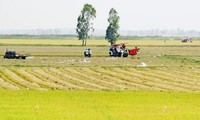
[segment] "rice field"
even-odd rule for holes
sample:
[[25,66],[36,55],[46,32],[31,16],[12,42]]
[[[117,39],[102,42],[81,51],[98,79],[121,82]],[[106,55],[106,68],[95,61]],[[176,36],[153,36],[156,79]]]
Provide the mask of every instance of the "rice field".
[[[200,90],[200,86],[199,82],[200,78],[200,41],[195,41],[192,43],[182,43],[179,41],[167,41],[165,42],[156,40],[154,41],[127,41],[127,48],[130,49],[136,46],[140,46],[140,53],[135,56],[130,56],[127,58],[109,57],[108,53],[109,45],[106,41],[94,40],[88,41],[88,46],[84,47],[80,46],[82,41],[62,40],[0,40],[0,74],[0,115],[0,119],[22,119],[26,120],[35,119],[47,120],[62,119],[72,119],[77,120],[88,119],[115,120],[132,119],[141,120],[145,119],[153,120],[157,119],[166,120],[180,120],[185,119],[189,120],[200,119],[200,100],[199,96]],[[2,59],[6,49],[10,50],[14,50],[20,53],[28,55],[27,60],[17,59]],[[89,47],[92,51],[92,58],[85,58],[83,55],[83,50]]]
[[185,120],[183,119],[192,120],[196,120],[200,119],[200,114],[199,93],[193,93],[193,94],[185,92],[183,93],[175,92],[171,93],[165,92],[120,92],[86,91],[51,91],[47,92],[41,91],[9,91],[1,91],[0,108],[0,119],[5,120],[42,120],[69,120],[86,120],[90,119],[101,120],[133,120],[131,119],[138,120]]
[[[3,46],[11,45],[24,46],[80,46],[81,44],[81,40],[58,40],[52,39],[52,40],[28,39],[0,39],[0,45]],[[128,46],[200,46],[200,40],[196,40],[191,43],[181,43],[181,40],[118,40],[117,43],[127,43]],[[90,46],[107,46],[111,43],[108,43],[108,41],[104,40],[87,40],[87,45]]]
[[172,91],[185,92],[200,92],[200,86],[199,82],[200,76],[199,77],[200,72],[200,68],[182,68],[178,69],[172,68],[143,68],[121,67],[63,67],[56,68],[58,67],[0,67],[0,88],[4,90],[39,90],[43,91],[56,90],[72,90],[105,91],[159,91],[163,92],[164,91],[168,92]]

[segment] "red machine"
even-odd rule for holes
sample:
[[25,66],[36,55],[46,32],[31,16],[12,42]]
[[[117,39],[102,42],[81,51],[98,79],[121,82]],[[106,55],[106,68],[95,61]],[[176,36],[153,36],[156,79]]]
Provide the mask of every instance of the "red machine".
[[129,55],[137,55],[137,53],[138,53],[140,49],[136,47],[133,49],[127,50],[129,51]]

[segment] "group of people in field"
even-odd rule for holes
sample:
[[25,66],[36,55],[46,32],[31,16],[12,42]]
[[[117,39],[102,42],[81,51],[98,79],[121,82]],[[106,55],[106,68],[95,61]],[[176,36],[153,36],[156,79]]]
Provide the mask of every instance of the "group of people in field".
[[115,44],[110,46],[110,51],[109,52],[110,56],[119,57],[128,57],[128,50],[126,48],[125,44],[117,45],[119,44]]
[[90,48],[86,48],[88,49],[85,49],[84,54],[85,57],[91,57],[92,53],[92,50]]
[[[128,55],[134,55],[138,54],[140,49],[136,47],[133,49],[126,49],[126,48],[125,44],[119,43],[121,44],[112,44],[109,49],[109,52],[110,56],[117,57],[128,57]],[[88,48],[84,50],[84,56],[87,57],[91,57],[92,55],[92,50],[89,48]]]

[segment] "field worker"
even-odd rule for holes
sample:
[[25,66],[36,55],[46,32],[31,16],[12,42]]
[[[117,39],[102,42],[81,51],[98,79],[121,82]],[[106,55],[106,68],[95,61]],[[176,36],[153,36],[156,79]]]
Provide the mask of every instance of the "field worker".
[[114,49],[114,55],[117,56],[118,52],[116,46]]
[[125,47],[126,47],[123,43],[122,45],[122,49],[126,50],[125,49]]
[[118,46],[116,48],[117,52],[120,52],[121,48],[122,47]]
[[124,50],[122,49],[120,50],[121,56],[119,57],[123,57]]
[[111,56],[114,54],[114,48],[112,47],[110,47],[109,52]]
[[88,52],[89,57],[91,57],[92,53],[92,51],[89,47]]
[[87,48],[84,52],[85,57],[89,56],[88,55],[88,50]]

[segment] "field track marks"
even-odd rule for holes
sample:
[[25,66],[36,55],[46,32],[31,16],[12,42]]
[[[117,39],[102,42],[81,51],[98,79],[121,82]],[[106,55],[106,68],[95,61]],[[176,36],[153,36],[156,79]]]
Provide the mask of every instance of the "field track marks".
[[41,79],[39,79],[35,76],[27,72],[29,70],[25,69],[21,69],[17,71],[15,71],[19,76],[23,76],[25,80],[26,79],[28,81],[38,84],[40,87],[40,89],[38,89],[43,91],[44,89],[44,91],[47,90],[48,86],[47,88],[46,82],[45,84]]
[[9,84],[11,83],[4,81],[1,77],[0,80],[0,87],[4,87],[2,88],[6,89],[10,90],[8,89],[15,90],[20,90],[20,88],[16,86],[12,85],[14,84]]
[[189,91],[187,92],[191,91],[187,89],[189,88],[186,88],[181,85],[180,84],[173,81],[170,81],[170,78],[166,76],[161,76],[158,74],[157,73],[153,74],[153,70],[149,71],[146,71],[143,69],[127,68],[126,71],[127,74],[133,74],[133,73],[137,75],[143,76],[144,79],[145,77],[146,82],[149,82],[150,81],[155,83],[155,85],[159,85],[171,91]]
[[123,83],[123,84],[126,83],[124,84],[129,85],[135,89],[144,90],[149,90],[152,88],[149,86],[144,85],[141,83],[143,82],[137,79],[132,78],[128,78],[128,79],[124,76],[118,75],[118,73],[112,71],[112,69],[108,70],[103,68],[95,68],[93,69],[92,67],[92,70],[98,72],[109,76],[113,78],[112,79],[119,82],[119,81]]
[[194,69],[185,69],[175,70],[173,69],[172,73],[173,71],[173,73],[178,75],[179,76],[183,77],[188,80],[186,81],[189,82],[192,84],[194,84],[194,83],[200,87],[200,73],[196,73],[196,72],[192,70]]
[[68,77],[64,76],[66,75],[60,72],[59,74],[59,69],[52,68],[48,68],[48,71],[47,69],[43,69],[46,73],[50,74],[55,77],[58,79],[56,80],[60,80],[60,82],[67,84],[68,84],[69,88],[72,89],[85,89],[85,88],[81,86],[76,84],[77,83],[70,82],[73,80],[69,80],[69,77],[68,79],[69,75]]
[[163,69],[155,69],[153,70],[149,70],[149,73],[157,75],[157,77],[158,77],[166,81],[173,82],[174,86],[181,87],[190,91],[199,91],[200,89],[198,86],[194,85],[195,83],[190,82],[192,81],[187,80],[191,78],[185,78],[185,76],[183,75],[179,75],[172,71]]
[[17,82],[17,83],[21,85],[26,89],[31,89],[31,90],[35,89],[40,90],[40,85],[39,85],[34,82],[35,83],[26,80],[20,76],[16,73],[16,68],[15,70],[10,68],[11,69],[5,69],[5,71],[8,75],[9,73],[9,75],[12,79],[12,80]]
[[130,79],[138,79],[138,81],[142,81],[142,82],[141,84],[152,87],[153,90],[160,91],[169,91],[170,89],[169,87],[164,85],[165,84],[160,83],[160,80],[158,79],[154,79],[150,77],[139,74],[133,70],[134,71],[129,72],[128,70],[128,73],[125,69],[119,68],[113,68],[113,69],[112,71],[117,73],[122,76],[125,76],[125,78]]
[[40,91],[46,90],[48,90],[42,86],[39,82],[36,81],[38,80],[33,79],[34,77],[27,76],[29,75],[26,71],[25,73],[25,69],[17,68],[18,69],[14,68],[16,69],[11,68],[10,70],[16,74],[17,75],[19,75],[17,76],[28,82],[36,86],[38,86],[33,88],[33,89],[38,90],[42,90]]
[[146,86],[142,87],[141,85],[131,82],[123,80],[124,79],[120,79],[114,74],[115,75],[111,74],[109,74],[111,73],[103,68],[90,68],[89,70],[95,74],[95,73],[107,80],[112,82],[116,84],[119,84],[125,87],[124,89],[131,90],[141,90],[146,88]]
[[193,77],[195,76],[192,75],[192,71],[185,73],[184,70],[180,69],[175,69],[171,68],[173,69],[155,69],[155,71],[157,71],[161,73],[166,74],[166,76],[169,76],[173,78],[177,78],[173,80],[176,80],[183,83],[183,84],[186,83],[184,84],[189,84],[189,85],[191,84],[192,86],[195,81],[197,82],[198,80],[199,82],[198,78],[200,78],[200,76]]
[[56,89],[60,89],[64,87],[61,86],[54,83],[56,82],[49,81],[49,80],[45,78],[41,75],[38,73],[34,71],[35,67],[34,69],[26,70],[27,73],[31,75],[30,76],[34,77],[34,79],[35,79],[39,82],[41,83],[39,84],[44,84],[42,85],[46,86],[47,89],[55,90]]
[[66,82],[57,78],[54,76],[46,72],[42,69],[41,68],[39,69],[34,69],[34,73],[35,72],[39,74],[44,78],[47,79],[45,80],[51,83],[54,83],[58,88],[59,89],[63,89],[67,90],[72,89],[77,89],[77,87]]
[[133,71],[137,74],[139,74],[146,77],[148,79],[146,80],[151,80],[155,82],[156,83],[158,83],[168,88],[173,91],[180,91],[191,92],[190,88],[189,90],[188,87],[189,86],[181,84],[175,81],[170,77],[164,74],[163,75],[159,73],[160,72],[153,69],[137,69],[129,68],[125,70],[127,70],[127,72],[133,72]]
[[92,80],[92,82],[96,83],[100,85],[105,86],[111,89],[112,91],[112,89],[116,90],[117,88],[117,90],[121,88],[122,87],[117,84],[113,84],[110,82],[102,80],[101,77],[96,76],[98,75],[89,74],[89,72],[87,70],[85,71],[84,72],[82,68],[79,69],[76,69],[77,72],[81,73],[84,78]]
[[164,69],[159,71],[164,72],[167,74],[167,75],[173,77],[171,78],[175,78],[172,80],[176,80],[176,82],[193,91],[200,91],[200,85],[198,81],[197,83],[197,79],[199,78],[193,78],[195,77],[188,76],[184,74],[182,74],[179,72],[176,71],[183,71],[181,70],[171,70],[171,72],[168,72]]
[[38,87],[36,86],[35,86],[19,77],[17,76],[19,75],[17,75],[11,71],[7,68],[3,68],[3,70],[1,69],[0,71],[2,75],[3,73],[3,76],[2,76],[5,81],[11,83],[9,84],[13,84],[15,86],[19,87],[21,89],[27,89],[25,90],[31,89],[35,87]]
[[93,89],[100,90],[109,90],[109,88],[104,86],[102,86],[98,84],[93,83],[94,81],[89,80],[86,78],[80,73],[75,70],[73,69],[75,68],[66,68],[61,70],[63,71],[63,72],[68,74],[79,79],[79,81],[81,81],[89,87],[92,87]]
[[18,87],[20,89],[24,88],[22,87],[24,86],[22,86],[15,81],[14,82],[11,76],[10,78],[10,75],[5,72],[5,69],[7,68],[0,68],[0,75],[2,79],[6,82],[8,82],[8,83],[13,85],[14,86]]
[[94,71],[89,68],[81,68],[81,70],[83,73],[87,73],[88,76],[93,76],[98,79],[105,82],[107,84],[112,85],[109,87],[113,88],[111,87],[114,86],[116,87],[112,87],[114,88],[112,89],[123,90],[127,89],[127,85],[125,84],[121,84],[123,83],[118,81],[117,83],[114,79],[113,81],[113,78],[107,75],[97,72]]
[[56,76],[58,76],[64,80],[72,84],[79,86],[80,89],[89,90],[93,90],[93,88],[88,87],[87,83],[85,83],[85,81],[80,80],[80,79],[69,74],[65,71],[61,69],[50,68],[49,71],[53,72],[52,73],[52,74],[56,74]]

